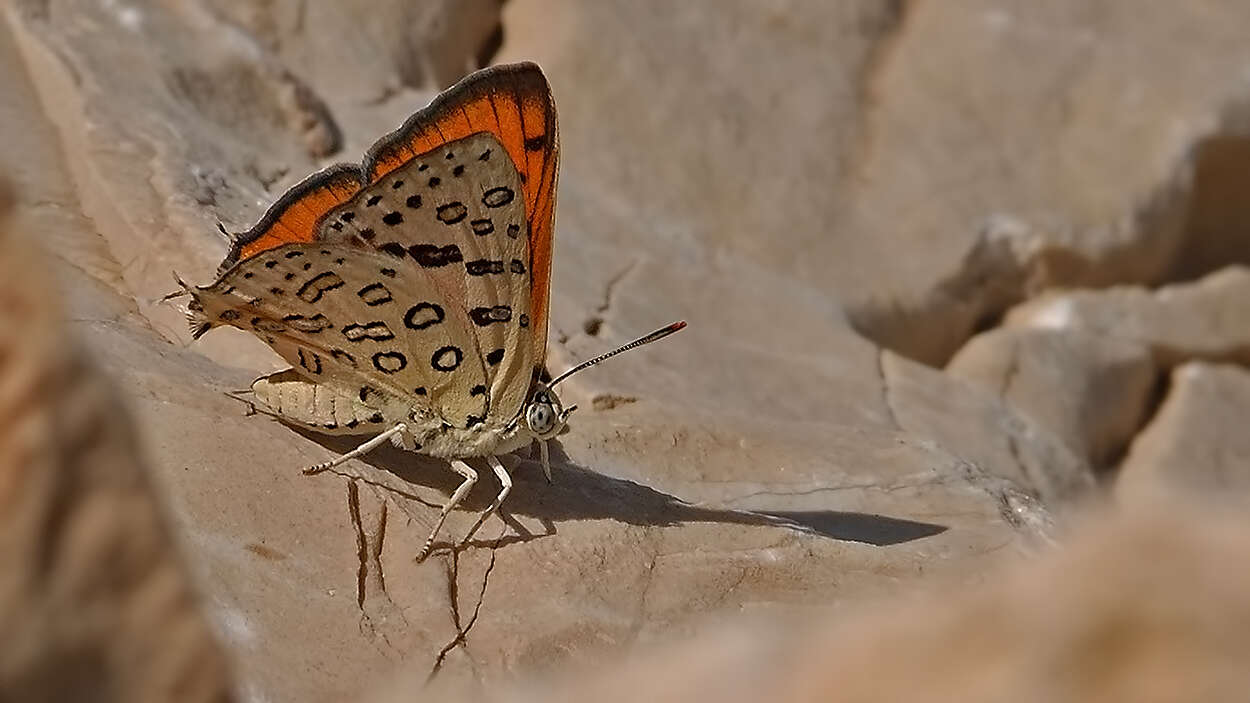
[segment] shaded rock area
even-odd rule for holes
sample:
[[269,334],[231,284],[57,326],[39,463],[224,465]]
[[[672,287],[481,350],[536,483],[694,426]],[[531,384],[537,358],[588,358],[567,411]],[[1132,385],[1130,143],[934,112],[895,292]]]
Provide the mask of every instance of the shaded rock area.
[[[389,2],[12,0],[0,24],[0,134],[0,173],[15,191],[10,231],[45,248],[51,275],[18,287],[59,291],[62,329],[118,390],[149,468],[145,479],[172,530],[172,547],[151,507],[58,508],[69,521],[90,508],[103,531],[133,529],[137,564],[85,622],[162,612],[160,627],[113,627],[115,647],[58,628],[31,629],[22,658],[0,658],[0,698],[49,670],[68,643],[120,673],[157,631],[167,644],[138,690],[222,697],[227,679],[240,700],[354,700],[365,694],[507,699],[534,686],[540,695],[755,699],[762,690],[793,698],[996,700],[1036,683],[1039,699],[1140,699],[1139,691],[1245,691],[1228,662],[1242,644],[1241,572],[1221,576],[1217,564],[1244,560],[1247,526],[1199,507],[1215,493],[1235,503],[1247,465],[1238,419],[1246,416],[1250,241],[1244,230],[1246,8],[1214,0],[1141,9],[1130,0],[930,3],[874,0],[694,3],[552,0]],[[450,549],[498,489],[487,468],[426,562],[412,559],[457,478],[442,462],[387,447],[314,478],[298,471],[358,443],[291,431],[225,394],[285,364],[251,335],[221,329],[192,344],[169,275],[209,282],[227,247],[217,228],[244,230],[288,187],[321,166],[352,160],[441,89],[481,64],[528,59],[544,66],[560,112],[562,152],[548,363],[555,372],[677,318],[691,326],[670,341],[616,358],[561,385],[564,402],[582,407],[555,446],[551,485],[527,449],[505,458],[516,485],[504,509],[465,550]],[[36,588],[0,590],[0,616],[41,602]],[[142,495],[132,459],[113,489]],[[68,462],[36,473],[48,481],[76,481]],[[629,678],[596,679],[596,669],[625,660]],[[88,543],[83,560],[116,554],[109,543]],[[1202,662],[1168,680],[1163,661]],[[77,582],[53,569],[32,584]],[[140,576],[152,571],[166,584],[154,595]],[[53,331],[54,307],[31,313]]]

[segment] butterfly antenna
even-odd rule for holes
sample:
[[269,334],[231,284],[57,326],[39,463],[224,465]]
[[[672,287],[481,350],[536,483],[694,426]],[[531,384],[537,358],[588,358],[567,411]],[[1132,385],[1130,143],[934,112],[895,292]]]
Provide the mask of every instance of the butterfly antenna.
[[190,291],[190,286],[183,281],[176,271],[172,272],[175,283],[179,286],[179,290],[174,291],[163,296],[155,301],[157,303],[164,303],[177,298],[192,294]]
[[678,321],[635,340],[618,348],[581,363],[561,374],[548,384],[548,388],[553,388],[563,380],[580,371],[619,354],[664,338],[686,327],[687,323],[683,321]]

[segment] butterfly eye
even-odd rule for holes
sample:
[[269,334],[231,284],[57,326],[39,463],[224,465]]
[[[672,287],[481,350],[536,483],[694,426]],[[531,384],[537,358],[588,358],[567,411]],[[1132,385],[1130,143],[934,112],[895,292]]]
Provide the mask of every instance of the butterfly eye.
[[545,394],[538,394],[526,408],[526,423],[530,430],[541,439],[547,439],[554,436],[561,429],[560,414],[551,401],[550,397]]

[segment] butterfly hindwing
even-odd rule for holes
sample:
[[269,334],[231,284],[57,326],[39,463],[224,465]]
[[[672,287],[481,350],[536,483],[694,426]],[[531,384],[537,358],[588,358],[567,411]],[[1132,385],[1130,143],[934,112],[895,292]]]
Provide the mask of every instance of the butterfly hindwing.
[[399,406],[434,415],[453,426],[466,427],[485,421],[489,407],[484,361],[477,351],[468,316],[458,305],[450,304],[424,271],[389,255],[338,244],[286,244],[238,263],[210,286],[194,289],[193,311],[209,325],[228,324],[253,333],[266,342],[309,381],[333,386],[341,394],[358,394],[364,403],[381,407]]
[[485,361],[492,413],[507,421],[519,412],[531,383],[534,328],[529,294],[531,281],[526,220],[519,173],[498,139],[489,133],[479,133],[442,145],[390,172],[344,204],[330,211],[321,224],[318,238],[322,241],[341,241],[374,248],[402,260],[405,268],[418,267],[449,300],[457,300],[466,309],[476,349]]

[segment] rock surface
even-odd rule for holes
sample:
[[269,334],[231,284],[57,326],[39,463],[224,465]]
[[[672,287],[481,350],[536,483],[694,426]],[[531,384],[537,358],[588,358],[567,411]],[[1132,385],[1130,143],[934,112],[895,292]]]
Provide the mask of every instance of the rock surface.
[[[744,621],[712,629],[703,638],[642,653],[607,670],[533,683],[499,701],[686,701],[706,698],[731,703],[766,700],[782,703],[822,700],[866,702],[917,700],[974,703],[1009,700],[1094,702],[1137,701],[1240,701],[1250,680],[1244,661],[1250,613],[1244,593],[1250,586],[1250,526],[1241,510],[1211,510],[1171,501],[1163,514],[1142,510],[1084,527],[1081,542],[1032,563],[994,571],[980,587],[942,588],[923,597],[868,605],[858,614],[838,613],[799,622]],[[379,694],[377,703],[403,702],[403,689]]]
[[[0,23],[1,128],[21,137],[0,154],[0,169],[17,187],[14,227],[46,245],[78,339],[122,391],[152,466],[151,478],[245,700],[351,700],[400,671],[406,692],[430,678],[458,694],[505,690],[514,679],[617,659],[730,616],[803,619],[832,605],[846,612],[941,581],[962,589],[994,578],[996,562],[1025,558],[1056,539],[1080,541],[1069,515],[1097,495],[1092,467],[1110,464],[1151,412],[1148,390],[1171,365],[1195,358],[1244,363],[1243,273],[1234,267],[1182,288],[1048,292],[1049,286],[1152,284],[1249,259],[1230,234],[1236,149],[1212,140],[1237,138],[1245,18],[1230,4],[1203,1],[1142,13],[1130,2],[1070,0],[1046,5],[978,0],[948,6],[901,2],[672,4],[550,0],[314,3],[195,0],[161,3],[13,0]],[[678,317],[690,330],[570,380],[561,393],[583,408],[559,443],[551,486],[525,451],[508,459],[517,482],[502,521],[492,519],[470,548],[454,553],[444,541],[424,564],[411,559],[456,478],[439,462],[387,448],[313,479],[297,471],[355,444],[300,434],[259,416],[223,394],[282,364],[255,338],[220,330],[191,345],[179,310],[157,300],[172,289],[171,268],[193,283],[209,281],[226,247],[215,226],[244,230],[291,184],[330,161],[351,161],[442,87],[485,60],[538,60],[554,85],[563,146],[549,365],[557,370]],[[460,535],[494,494],[486,477],[444,531]],[[1030,312],[1063,297],[1080,313],[1048,327]],[[1041,294],[1006,315],[1005,325],[959,347],[1015,303]],[[1036,594],[1012,580],[1001,593]]]
[[1155,387],[1156,367],[1148,347],[1143,342],[1071,329],[1020,328],[1000,327],[970,339],[949,362],[945,371],[952,376],[970,381],[996,393],[1008,405],[1027,415],[1033,422],[1052,431],[1072,453],[1096,467],[1105,467],[1120,458],[1127,444],[1143,424]]
[[1164,368],[1192,359],[1250,364],[1250,307],[1244,303],[1250,296],[1250,268],[1235,266],[1213,273],[1197,281],[1173,284],[1152,291],[1138,286],[1122,286],[1100,291],[1061,292],[1041,297],[1011,310],[1004,323],[1009,326],[1036,327],[1078,331],[1138,343],[1148,347],[1157,363]]
[[1238,501],[1250,487],[1250,435],[1245,430],[1246,413],[1250,406],[1250,371],[1240,367],[1193,362],[1177,367],[1171,374],[1170,391],[1156,415],[1135,439],[1123,463],[1116,486],[1116,498],[1122,502],[1158,501],[1169,495],[1195,493],[1208,499]]
[[55,293],[44,286],[47,274],[27,238],[14,232],[7,193],[0,193],[0,432],[0,625],[5,633],[5,645],[0,651],[0,698],[18,701],[226,701],[231,687],[223,655],[214,642],[138,458],[132,431],[117,404],[114,389],[66,338],[60,327]]

